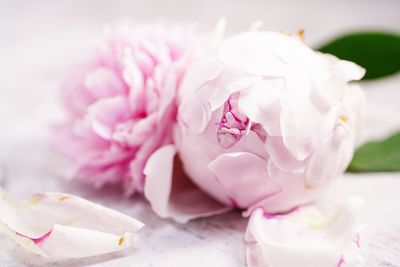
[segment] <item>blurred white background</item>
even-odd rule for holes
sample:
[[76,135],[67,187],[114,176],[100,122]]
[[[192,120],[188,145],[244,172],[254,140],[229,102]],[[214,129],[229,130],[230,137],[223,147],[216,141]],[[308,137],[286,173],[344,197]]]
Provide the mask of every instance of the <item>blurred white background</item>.
[[[59,119],[62,115],[57,98],[61,79],[70,65],[84,57],[97,40],[101,38],[102,28],[105,24],[112,23],[124,18],[129,18],[139,23],[159,21],[187,23],[198,23],[200,31],[211,31],[221,16],[228,19],[228,33],[247,29],[252,22],[259,20],[263,21],[264,29],[291,31],[305,30],[305,42],[315,47],[339,34],[361,29],[386,30],[400,33],[400,0],[339,0],[333,1],[311,0],[294,1],[284,0],[275,1],[203,0],[199,1],[177,0],[125,0],[121,1],[91,0],[57,1],[53,0],[33,1],[2,1],[0,7],[0,159],[7,169],[6,189],[17,196],[24,197],[39,191],[60,190],[76,193],[77,187],[61,187],[57,180],[53,156],[47,146],[49,125]],[[187,266],[190,260],[192,266],[244,266],[244,249],[242,243],[242,233],[245,223],[237,214],[208,221],[201,221],[182,226],[159,220],[149,213],[146,204],[132,208],[130,204],[118,197],[99,196],[86,192],[80,192],[85,196],[122,210],[145,221],[153,231],[147,230],[143,247],[133,257],[112,259],[102,266]],[[348,189],[367,198],[367,212],[362,216],[374,226],[366,235],[366,250],[367,266],[399,266],[400,215],[396,214],[400,208],[400,176],[396,174],[374,174],[348,178]],[[364,84],[368,102],[368,115],[363,140],[383,137],[400,128],[400,79],[399,75]],[[0,238],[0,266],[43,266],[49,263],[25,254],[12,244]],[[98,260],[68,263],[63,266],[95,264]],[[233,218],[238,224],[227,222]],[[173,249],[164,250],[173,243]]]

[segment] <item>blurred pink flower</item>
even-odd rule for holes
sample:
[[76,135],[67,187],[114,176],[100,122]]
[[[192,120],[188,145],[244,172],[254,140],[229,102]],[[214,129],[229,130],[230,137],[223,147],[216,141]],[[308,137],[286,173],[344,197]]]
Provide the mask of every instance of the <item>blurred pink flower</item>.
[[192,29],[175,26],[156,25],[146,26],[137,26],[125,22],[107,30],[105,40],[88,60],[75,67],[65,81],[62,92],[62,100],[68,114],[68,118],[65,123],[57,127],[56,142],[59,149],[72,160],[72,176],[98,187],[108,184],[122,184],[128,196],[136,191],[142,192],[144,184],[143,168],[149,156],[158,148],[172,142],[171,129],[176,116],[175,97],[184,69],[184,54],[194,38]]
[[[179,103],[178,124],[174,135],[175,147],[186,173],[195,185],[225,206],[247,209],[248,214],[260,207],[269,212],[284,212],[303,204],[312,202],[337,178],[341,176],[352,157],[356,135],[363,117],[364,97],[360,88],[347,82],[362,78],[364,70],[353,63],[313,51],[305,45],[299,37],[275,32],[250,31],[235,35],[210,48],[188,68],[179,90]],[[176,202],[171,189],[165,194],[171,197],[160,198],[164,187],[156,194],[149,189],[148,198],[156,212],[164,217],[173,217],[179,221],[184,221],[189,218],[182,216],[186,209],[182,208],[176,213]],[[149,162],[149,166],[158,165],[152,161],[169,162],[174,156],[174,149],[161,148]],[[147,180],[154,181],[163,176],[173,175],[173,172],[156,171],[146,167]],[[171,177],[161,179],[174,182]]]

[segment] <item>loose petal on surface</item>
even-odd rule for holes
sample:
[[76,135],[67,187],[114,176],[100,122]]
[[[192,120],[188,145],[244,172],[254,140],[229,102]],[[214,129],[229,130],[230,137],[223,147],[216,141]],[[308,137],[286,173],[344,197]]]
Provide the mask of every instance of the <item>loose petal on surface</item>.
[[165,218],[170,217],[176,221],[181,223],[185,223],[190,220],[196,218],[209,216],[223,213],[231,209],[219,203],[201,191],[186,176],[183,171],[179,160],[175,158],[176,150],[173,145],[167,145],[156,151],[150,158],[147,163],[145,168],[146,182],[144,192],[146,197],[151,204],[153,209],[160,217]]
[[25,249],[39,255],[56,259],[67,259],[88,257],[113,252],[132,247],[138,239],[137,233],[144,225],[135,219],[116,211],[94,203],[76,196],[62,193],[54,193],[36,194],[26,201],[18,202],[9,197],[5,192],[0,191],[0,226],[13,240]]
[[332,210],[320,209],[314,206],[307,206],[301,207],[285,215],[275,215],[265,214],[262,209],[257,209],[252,215],[250,219],[246,234],[247,250],[247,260],[248,266],[253,267],[269,266],[270,267],[286,267],[296,266],[300,267],[329,266],[338,267],[361,266],[362,262],[359,252],[358,239],[358,231],[360,230],[356,220],[357,214],[362,205],[362,200],[355,197],[349,197],[345,202]]

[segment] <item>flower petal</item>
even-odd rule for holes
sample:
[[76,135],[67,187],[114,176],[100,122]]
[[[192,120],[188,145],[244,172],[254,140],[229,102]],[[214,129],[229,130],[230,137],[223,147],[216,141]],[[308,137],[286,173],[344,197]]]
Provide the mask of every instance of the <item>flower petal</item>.
[[180,161],[175,157],[176,149],[173,145],[166,145],[153,153],[146,164],[144,172],[146,176],[146,181],[144,189],[144,194],[151,204],[152,208],[160,217],[165,218],[170,217],[180,223],[185,223],[190,220],[196,218],[209,216],[223,213],[231,209],[223,205],[214,200],[197,188],[184,173]]
[[88,110],[88,118],[91,124],[93,129],[98,135],[107,140],[110,140],[117,124],[125,117],[129,116],[129,107],[127,99],[121,96],[115,96],[117,97],[106,98],[98,101],[90,106]]
[[269,136],[266,140],[266,145],[267,151],[271,159],[275,165],[280,169],[284,171],[297,172],[303,172],[306,166],[306,161],[300,161],[293,157],[293,156],[288,150],[285,146],[283,142],[282,137]]
[[318,148],[309,159],[306,175],[306,185],[309,187],[313,187],[331,183],[335,178],[340,177],[352,158],[354,147],[353,137],[349,136],[350,134],[343,125],[338,125],[330,138]]
[[249,216],[254,210],[261,207],[267,212],[272,213],[287,211],[291,210],[300,205],[303,205],[311,202],[314,197],[325,188],[307,188],[305,185],[305,181],[304,174],[284,171],[277,167],[270,158],[267,163],[268,167],[268,172],[269,176],[274,178],[274,180],[278,182],[281,189],[279,193],[272,196],[250,206],[244,214],[245,216]]
[[[263,199],[265,199],[279,191],[280,189],[279,185],[269,176],[265,160],[254,154],[246,152],[238,152],[236,153],[227,153],[219,155],[218,157],[209,163],[208,167],[218,180],[226,191],[226,193],[232,201],[240,207],[246,207]],[[246,193],[251,192],[251,194],[243,194]]]
[[331,132],[335,125],[337,108],[334,107],[324,112],[320,111],[317,106],[310,104],[311,85],[310,80],[305,78],[300,75],[295,75],[286,80],[287,86],[282,101],[281,127],[284,144],[296,159],[303,160],[309,156],[315,148],[317,146],[322,143]]
[[271,136],[281,135],[280,124],[280,117],[281,107],[280,100],[283,90],[283,79],[267,79],[269,80],[264,80],[257,83],[253,86],[240,92],[240,96],[238,101],[239,105],[239,110],[245,114],[253,122],[260,123],[267,132]]
[[39,255],[56,259],[66,259],[88,257],[113,252],[133,246],[138,238],[136,232],[143,227],[142,223],[128,216],[76,196],[62,193],[50,193],[33,195],[30,199],[24,202],[18,202],[9,197],[5,192],[0,192],[0,227],[16,242],[27,250]]
[[109,69],[104,67],[99,67],[87,73],[84,81],[86,88],[95,99],[99,99],[103,98],[112,97],[117,95],[121,95],[126,93],[126,86],[119,78],[116,73]]
[[359,228],[356,221],[357,214],[362,205],[362,200],[355,197],[350,197],[342,204],[337,207],[333,210],[324,210],[319,209],[314,206],[304,206],[286,215],[266,216],[262,209],[257,209],[252,215],[249,222],[246,235],[248,264],[250,267],[259,266],[277,266],[281,267],[292,266],[306,267],[311,266],[341,266],[343,263],[346,266],[361,266],[361,259],[359,253],[359,249],[355,240],[358,235]]
[[[209,81],[199,88],[197,92],[197,97],[207,102],[211,110],[214,111],[221,107],[231,95],[235,93],[261,81],[261,76],[253,76],[242,73],[236,69],[229,69],[221,72],[217,79]],[[219,90],[215,90],[216,86]]]

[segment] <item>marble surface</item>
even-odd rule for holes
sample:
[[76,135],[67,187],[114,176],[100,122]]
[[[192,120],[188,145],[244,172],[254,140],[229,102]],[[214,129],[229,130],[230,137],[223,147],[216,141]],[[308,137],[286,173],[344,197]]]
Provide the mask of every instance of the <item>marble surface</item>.
[[[313,46],[338,33],[358,28],[383,28],[400,32],[400,1],[340,1],[271,1],[207,0],[191,2],[182,0],[162,1],[88,1],[0,1],[0,161],[6,168],[4,187],[17,198],[25,198],[36,192],[51,191],[62,191],[82,196],[135,217],[146,223],[139,245],[131,250],[115,254],[75,261],[52,262],[24,251],[0,233],[0,266],[119,266],[174,266],[215,266],[224,267],[245,266],[243,236],[247,222],[238,211],[208,219],[197,220],[181,226],[167,220],[161,220],[152,213],[148,204],[139,196],[126,200],[114,189],[97,191],[60,179],[59,172],[61,161],[48,145],[49,127],[62,116],[57,101],[57,92],[60,80],[69,66],[87,52],[99,34],[102,25],[125,16],[144,22],[162,19],[186,23],[192,21],[200,22],[199,30],[210,30],[220,16],[228,17],[228,32],[245,29],[253,21],[259,19],[264,21],[267,29],[282,29],[293,31],[302,28],[306,29],[306,41]],[[341,183],[343,194],[355,194],[361,196],[367,201],[361,215],[366,226],[362,236],[361,245],[367,267],[400,266],[400,174],[378,174],[346,174]],[[369,83],[362,83],[367,95],[368,111],[365,130],[360,142],[384,137],[400,128],[399,106],[400,92],[400,77],[396,76]]]

